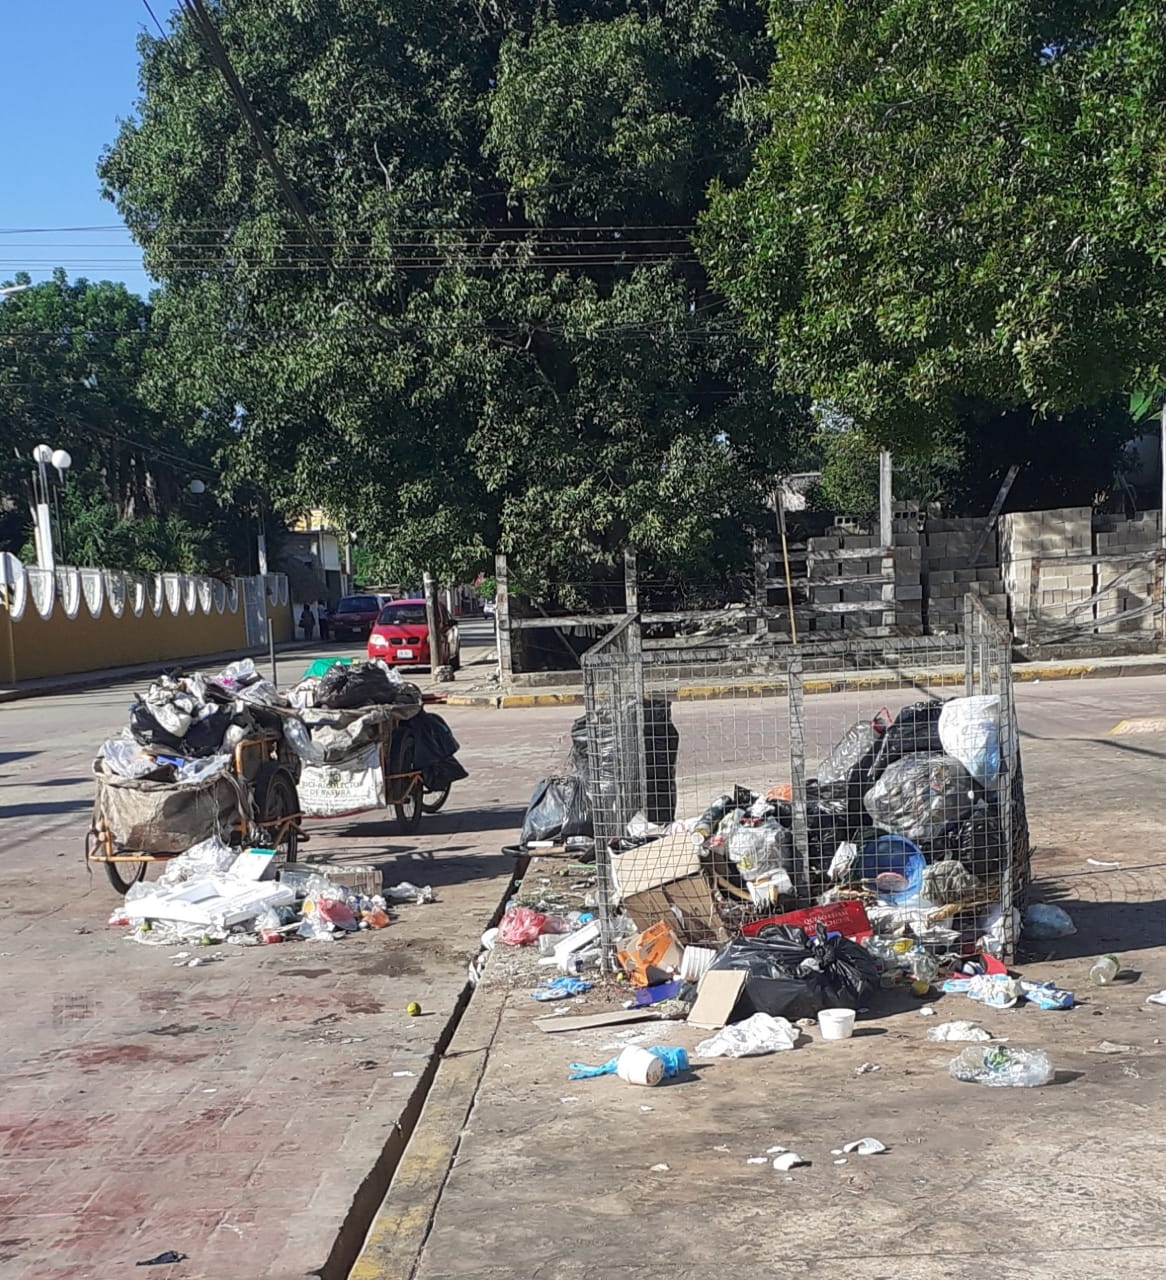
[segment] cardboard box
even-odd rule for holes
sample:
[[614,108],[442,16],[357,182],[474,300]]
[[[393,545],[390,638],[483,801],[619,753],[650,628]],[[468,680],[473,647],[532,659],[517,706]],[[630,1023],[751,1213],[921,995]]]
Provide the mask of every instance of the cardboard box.
[[627,897],[623,903],[624,909],[638,927],[644,929],[654,922],[665,918],[681,942],[691,945],[713,945],[728,940],[728,935],[718,913],[710,884],[703,875],[698,874]]
[[661,920],[630,939],[624,948],[617,952],[617,961],[636,987],[647,987],[670,980],[679,968],[683,952],[675,933],[667,921]]

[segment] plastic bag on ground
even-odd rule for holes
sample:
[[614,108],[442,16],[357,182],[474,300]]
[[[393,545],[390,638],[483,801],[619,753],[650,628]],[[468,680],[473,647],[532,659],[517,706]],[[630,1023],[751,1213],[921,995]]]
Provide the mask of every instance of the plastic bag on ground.
[[949,1063],[949,1073],[957,1080],[997,1087],[1037,1087],[1051,1083],[1056,1074],[1048,1056],[1043,1051],[1008,1048],[1004,1046],[969,1046]]
[[909,755],[889,766],[865,797],[865,807],[876,825],[918,843],[935,839],[948,827],[960,823],[972,810],[975,800],[973,779],[964,766],[952,757],[932,755]]
[[928,1031],[928,1040],[936,1042],[956,1041],[971,1042],[987,1042],[993,1039],[992,1034],[980,1025],[966,1020],[957,1020],[939,1024]]
[[509,945],[520,946],[535,942],[540,935],[547,922],[546,916],[529,908],[517,907],[505,911],[499,926],[499,941]]
[[1033,903],[1025,909],[1022,920],[1022,928],[1025,936],[1034,940],[1049,940],[1076,934],[1077,930],[1072,918],[1061,908],[1052,904],[1042,903]]
[[792,1049],[796,1046],[798,1035],[797,1029],[783,1017],[775,1017],[762,1012],[758,1012],[738,1023],[722,1028],[711,1037],[697,1044],[693,1052],[695,1057],[701,1058],[757,1056]]
[[520,839],[521,846],[544,841],[560,843],[573,836],[587,836],[593,833],[592,820],[583,781],[580,777],[572,775],[547,777],[538,783],[524,818]]
[[943,705],[938,721],[938,733],[945,753],[961,762],[976,781],[986,787],[994,784],[1000,769],[1000,699],[998,695],[962,697],[950,700]]
[[[209,874],[227,872],[238,856],[239,850],[232,848],[216,836],[197,844],[167,863],[157,882],[160,886],[175,887],[189,880],[203,877]],[[130,890],[151,888],[142,881]]]
[[419,905],[435,902],[434,892],[430,886],[418,886],[408,882],[401,882],[384,890],[384,896],[389,902],[404,903],[411,903]]

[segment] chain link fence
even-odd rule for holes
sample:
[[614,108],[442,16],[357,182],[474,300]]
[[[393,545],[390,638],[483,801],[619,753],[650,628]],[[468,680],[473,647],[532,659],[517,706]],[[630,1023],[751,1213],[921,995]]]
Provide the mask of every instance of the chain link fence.
[[637,615],[630,615],[583,658],[590,798],[597,849],[597,895],[605,956],[611,957],[621,935],[665,919],[688,945],[713,944],[764,918],[809,905],[861,903],[877,933],[916,938],[938,952],[963,953],[985,944],[1007,959],[1015,950],[1030,859],[1011,676],[1010,639],[974,596],[967,597],[963,636],[844,641],[797,647],[753,643],[644,648]]

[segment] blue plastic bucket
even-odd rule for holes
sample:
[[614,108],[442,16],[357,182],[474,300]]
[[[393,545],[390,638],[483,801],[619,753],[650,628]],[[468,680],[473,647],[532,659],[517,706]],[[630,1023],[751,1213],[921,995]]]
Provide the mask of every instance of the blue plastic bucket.
[[865,844],[862,851],[859,873],[863,880],[875,881],[880,898],[895,904],[905,903],[918,898],[922,889],[923,874],[927,864],[924,856],[916,844],[901,835],[886,835]]

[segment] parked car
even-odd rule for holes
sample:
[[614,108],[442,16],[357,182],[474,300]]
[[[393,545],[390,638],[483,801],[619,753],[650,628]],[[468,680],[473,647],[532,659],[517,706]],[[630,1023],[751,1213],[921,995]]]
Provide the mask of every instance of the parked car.
[[449,666],[456,670],[460,667],[460,640],[458,628],[441,604],[437,604],[437,625],[439,636],[439,651],[436,662],[431,662],[425,601],[421,598],[393,601],[382,609],[368,638],[368,655],[370,659],[379,659],[390,665],[409,666]]
[[372,593],[342,597],[331,612],[329,620],[333,637],[357,636],[363,639],[368,636],[384,605],[380,597]]
[[487,618],[494,618],[496,611],[495,599],[485,599],[483,606],[483,616]]

